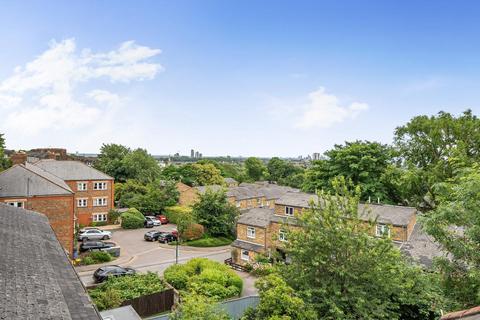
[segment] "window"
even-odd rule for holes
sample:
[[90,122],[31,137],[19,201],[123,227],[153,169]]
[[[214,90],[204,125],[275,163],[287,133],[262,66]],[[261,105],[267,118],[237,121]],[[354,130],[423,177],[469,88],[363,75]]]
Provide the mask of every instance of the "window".
[[269,207],[270,207],[270,201],[266,201],[266,206]]
[[93,187],[94,190],[107,190],[107,182],[94,182]]
[[292,207],[285,207],[285,213],[286,215],[293,216],[294,214],[294,208]]
[[80,198],[78,199],[77,200],[77,207],[87,207],[88,203],[88,199],[86,198]]
[[389,229],[388,225],[382,224],[377,224],[376,227],[376,236],[390,236],[390,227]]
[[77,185],[77,191],[86,191],[87,189],[87,183],[85,182],[78,182]]
[[20,208],[24,208],[24,202],[18,201],[14,201],[12,202],[6,202],[6,204],[7,204],[14,207]]
[[242,250],[241,253],[241,259],[247,261],[249,261],[249,251],[247,250]]
[[239,208],[241,207],[241,202],[240,201],[236,201],[236,207]]
[[279,230],[279,237],[278,237],[280,241],[287,241],[287,234],[285,230]]
[[249,238],[253,238],[254,240],[255,236],[255,228],[253,227],[247,227],[247,237]]
[[92,215],[93,222],[106,222],[108,219],[108,214],[106,213],[96,213]]
[[94,206],[107,206],[107,198],[94,198],[93,205]]

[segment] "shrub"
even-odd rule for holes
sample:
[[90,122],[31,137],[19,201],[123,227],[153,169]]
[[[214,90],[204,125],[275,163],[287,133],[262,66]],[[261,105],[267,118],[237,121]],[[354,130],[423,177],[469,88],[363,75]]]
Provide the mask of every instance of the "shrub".
[[204,234],[204,227],[201,225],[196,223],[192,223],[194,224],[189,225],[186,229],[181,235],[183,240],[194,240],[202,238]]
[[186,242],[185,245],[191,246],[194,247],[214,247],[230,245],[232,243],[233,239],[225,237],[212,237],[208,235],[203,235],[205,236],[199,239]]
[[111,224],[118,224],[120,219],[121,213],[121,212],[112,209],[112,210],[109,211],[108,216],[108,223]]
[[95,260],[89,256],[86,256],[81,260],[81,264],[86,265],[88,265],[95,264]]
[[185,291],[189,294],[195,293],[207,297],[211,298],[217,301],[231,297],[240,295],[243,287],[243,280],[232,270],[227,266],[218,262],[203,258],[195,258],[182,265],[175,265],[170,267],[165,270],[164,275],[166,281],[179,290]]
[[122,214],[121,216],[122,220],[121,227],[125,229],[135,229],[142,228],[144,225],[145,218],[141,212],[134,208],[132,208]]
[[94,227],[103,226],[107,225],[107,222],[105,221],[94,221],[96,222],[92,222],[92,226]]
[[81,261],[81,264],[86,265],[96,264],[113,261],[113,257],[107,252],[101,251],[93,251],[84,256]]
[[89,293],[94,302],[100,310],[104,310],[120,306],[123,301],[133,299],[138,297],[163,291],[167,288],[164,281],[159,277],[157,273],[148,272],[147,274],[138,274],[124,277],[110,278],[104,283],[89,291]]
[[170,207],[166,207],[164,211],[165,215],[171,223],[178,224],[178,221],[182,220],[186,218],[186,215],[190,216],[187,218],[192,218],[192,208],[188,207],[178,206],[172,206]]

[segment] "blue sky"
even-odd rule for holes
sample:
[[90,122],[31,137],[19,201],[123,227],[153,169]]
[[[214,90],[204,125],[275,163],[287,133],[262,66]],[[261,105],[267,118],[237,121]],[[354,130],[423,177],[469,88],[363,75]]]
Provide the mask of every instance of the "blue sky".
[[154,154],[188,154],[191,147],[208,155],[298,156],[324,151],[346,140],[364,139],[391,142],[394,129],[418,114],[434,114],[441,110],[458,114],[469,107],[478,115],[480,96],[480,3],[472,1],[218,1],[27,1],[1,1],[0,20],[0,132],[5,132],[8,148],[21,149],[50,146],[65,147],[71,152],[97,152],[102,143],[121,143],[133,147],[144,147]]

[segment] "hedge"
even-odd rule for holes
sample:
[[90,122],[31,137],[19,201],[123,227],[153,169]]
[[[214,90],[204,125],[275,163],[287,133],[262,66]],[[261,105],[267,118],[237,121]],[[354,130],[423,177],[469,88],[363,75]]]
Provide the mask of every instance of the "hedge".
[[165,270],[164,275],[165,280],[178,290],[187,295],[195,293],[211,298],[217,301],[240,295],[243,287],[243,280],[234,271],[224,264],[205,258],[193,258],[185,264],[171,266]]
[[187,229],[181,234],[182,240],[188,240],[188,241],[202,238],[204,234],[204,228],[201,224],[194,223],[187,227]]
[[179,220],[184,219],[185,215],[192,215],[192,208],[188,207],[178,206],[170,206],[172,207],[167,207],[163,210],[166,216],[171,223],[177,224]]
[[100,263],[109,262],[113,260],[113,258],[108,252],[102,251],[92,251],[83,257],[80,264],[85,265],[98,264]]
[[122,214],[121,217],[122,220],[121,227],[125,229],[134,229],[143,228],[144,226],[145,217],[144,216],[141,212],[134,208],[130,208],[130,209]]

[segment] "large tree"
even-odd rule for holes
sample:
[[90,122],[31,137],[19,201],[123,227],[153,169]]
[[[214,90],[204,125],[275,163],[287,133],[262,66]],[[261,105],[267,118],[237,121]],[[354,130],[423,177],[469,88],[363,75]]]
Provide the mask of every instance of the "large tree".
[[209,234],[213,236],[225,236],[229,237],[234,235],[235,222],[238,215],[238,209],[227,200],[225,192],[221,191],[215,192],[211,190],[207,190],[204,194],[200,195],[199,201],[193,205],[193,213],[198,223],[204,226]]
[[480,160],[480,119],[473,115],[470,109],[457,117],[447,112],[441,112],[434,116],[419,116],[415,117],[405,125],[396,128],[395,132],[394,143],[403,161],[403,168],[415,171],[415,176],[420,176],[423,183],[418,190],[413,190],[411,196],[418,198],[419,194],[425,205],[433,209],[435,201],[433,187],[436,183],[445,181],[455,176],[458,171]]
[[286,281],[308,305],[312,305],[320,319],[437,319],[433,309],[438,297],[430,284],[432,280],[418,268],[411,266],[404,261],[400,252],[388,238],[373,238],[369,233],[374,223],[366,223],[359,218],[358,206],[360,191],[351,192],[342,179],[334,181],[334,195],[320,194],[320,203],[312,203],[311,209],[304,211],[298,222],[300,229],[289,230],[285,249],[290,262],[281,267],[280,274]]
[[335,145],[333,149],[325,152],[325,159],[319,160],[314,162],[312,167],[307,170],[305,175],[304,190],[311,192],[323,190],[332,191],[331,179],[342,176],[350,180],[356,185],[360,186],[362,191],[361,200],[366,201],[370,199],[375,202],[378,199],[383,202],[398,202],[398,199],[393,199],[392,196],[395,192],[389,189],[394,186],[385,184],[383,177],[386,172],[391,165],[393,157],[393,152],[390,147],[376,142],[362,141],[357,141],[353,142],[346,142],[345,145]]
[[264,164],[263,161],[255,157],[248,157],[245,162],[245,166],[247,178],[251,181],[256,181],[260,180],[264,178],[267,171],[267,169]]
[[9,167],[10,165],[10,161],[6,156],[4,152],[5,148],[5,141],[3,135],[4,134],[0,134],[0,171],[1,171]]
[[268,175],[269,181],[274,181],[282,185],[287,185],[293,187],[301,187],[303,183],[304,169],[300,167],[296,166],[289,161],[284,160],[277,157],[272,157],[267,164]]
[[129,153],[128,153],[122,161],[122,164],[124,167],[128,178],[137,180],[144,183],[152,182],[159,178],[161,170],[158,163],[156,159],[152,156],[144,149],[139,148]]
[[451,181],[435,185],[434,189],[439,203],[435,209],[427,213],[421,220],[427,232],[437,241],[449,255],[435,260],[435,265],[442,276],[442,282],[443,288],[451,303],[451,309],[463,309],[479,305],[480,301],[480,166],[476,165],[471,168],[464,170],[458,177]]
[[131,151],[130,149],[122,145],[116,144],[103,144],[97,159],[94,164],[95,168],[115,178],[115,181],[121,182],[125,182],[129,178],[127,174],[126,169],[123,164],[124,159]]

